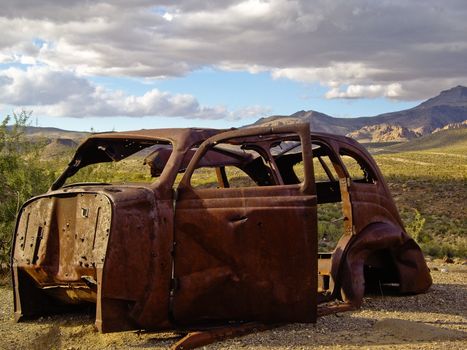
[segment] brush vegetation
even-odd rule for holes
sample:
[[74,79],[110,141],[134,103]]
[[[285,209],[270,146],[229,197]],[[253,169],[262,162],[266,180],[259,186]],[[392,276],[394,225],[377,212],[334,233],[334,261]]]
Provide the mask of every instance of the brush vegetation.
[[407,229],[418,242],[426,254],[434,256],[454,256],[467,257],[467,219],[466,215],[467,181],[467,138],[464,138],[463,147],[459,144],[451,149],[447,147],[426,149],[418,151],[402,152],[374,156],[387,180],[392,194]]
[[[25,111],[5,117],[0,124],[0,265],[0,271],[8,261],[12,235],[15,223],[15,218],[22,204],[32,196],[45,192],[53,180],[56,174],[49,165],[48,162],[41,163],[37,161],[41,150],[39,144],[31,143],[24,135],[25,129],[31,114]],[[10,120],[14,122],[13,127],[6,127]]]

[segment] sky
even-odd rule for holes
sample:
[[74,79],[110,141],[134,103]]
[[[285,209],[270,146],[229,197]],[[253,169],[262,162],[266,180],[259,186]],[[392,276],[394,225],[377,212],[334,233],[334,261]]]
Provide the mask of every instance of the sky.
[[467,0],[365,0],[273,0],[269,1],[251,0],[169,0],[161,1],[139,0],[92,1],[32,0],[1,0],[0,12],[0,112],[2,117],[24,110],[32,112],[32,126],[51,126],[69,130],[100,131],[171,127],[236,127],[252,123],[261,117],[272,115],[289,115],[301,110],[315,110],[336,117],[370,116],[412,107],[446,89],[459,85],[467,85]]

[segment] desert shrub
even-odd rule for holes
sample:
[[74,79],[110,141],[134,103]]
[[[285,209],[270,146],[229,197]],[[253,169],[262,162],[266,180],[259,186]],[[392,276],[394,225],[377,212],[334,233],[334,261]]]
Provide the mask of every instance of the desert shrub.
[[430,240],[431,238],[429,234],[425,232],[424,233],[424,228],[426,220],[417,209],[413,209],[414,213],[414,217],[413,218],[406,226],[407,233],[418,243],[426,242]]
[[67,179],[66,184],[85,182],[121,183],[140,182],[146,182],[146,183],[154,181],[150,174],[149,167],[143,164],[143,159],[124,159],[118,162],[108,162],[92,164],[80,169],[75,175]]
[[342,235],[344,231],[342,216],[342,203],[327,203],[318,205],[318,249],[321,251],[332,251],[335,247],[338,241]]
[[421,247],[422,250],[425,254],[436,258],[451,257],[467,258],[467,245],[464,243],[455,244],[435,242],[435,241],[424,244],[422,244]]
[[[37,162],[39,150],[37,146],[27,140],[23,135],[31,114],[30,112],[23,111],[19,113],[13,113],[12,117],[8,116],[4,118],[0,125],[0,263],[3,268],[8,265],[11,239],[14,230],[15,220],[17,214],[22,204],[30,197],[46,191],[48,186],[51,182],[53,175],[49,169],[44,168]],[[15,123],[11,126],[7,126],[10,121]]]

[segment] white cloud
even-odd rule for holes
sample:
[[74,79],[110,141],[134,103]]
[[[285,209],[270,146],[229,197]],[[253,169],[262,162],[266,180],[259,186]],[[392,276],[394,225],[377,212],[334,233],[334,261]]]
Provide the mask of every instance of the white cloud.
[[47,67],[30,67],[26,70],[15,68],[10,68],[0,72],[0,102],[13,105],[49,105],[58,103],[69,98],[76,95],[88,95],[93,93],[94,89],[87,80],[80,78],[69,72],[65,72],[52,70]]
[[370,98],[385,97],[393,99],[398,98],[402,95],[403,91],[400,84],[396,83],[385,85],[349,85],[343,92],[338,88],[333,88],[328,91],[325,96],[330,99],[337,98],[348,98],[352,99],[365,97]]
[[173,20],[174,16],[173,14],[166,12],[162,17],[168,21],[169,21],[169,22]]
[[26,70],[11,68],[0,72],[0,104],[15,105],[33,109],[35,113],[59,117],[74,117],[79,118],[91,116],[111,117],[118,116],[138,117],[145,116],[157,116],[208,119],[221,119],[236,120],[247,117],[262,116],[265,110],[255,106],[232,112],[221,106],[201,106],[194,96],[187,94],[173,94],[153,89],[140,96],[130,95],[120,91],[109,90],[89,82],[86,78],[73,73],[55,70],[48,67],[30,67]]
[[435,0],[416,1],[316,0],[243,0],[238,1],[172,0],[157,1],[157,7],[151,0],[119,1],[68,2],[55,0],[3,0],[0,18],[0,62],[20,62],[31,65],[46,65],[56,69],[73,71],[85,75],[130,76],[145,78],[161,78],[181,76],[205,66],[223,69],[239,69],[251,72],[270,71],[274,78],[283,78],[309,83],[317,82],[329,87],[328,97],[348,98],[383,96],[400,99],[424,98],[451,86],[467,83],[467,5],[465,0],[452,0],[446,3]]
[[311,83],[316,82],[320,82],[330,86],[351,81],[368,79],[371,74],[376,73],[376,70],[367,67],[361,63],[350,63],[331,63],[327,66],[323,67],[310,68],[304,67],[278,69],[272,70],[272,77],[275,79],[282,78],[286,78],[298,81]]

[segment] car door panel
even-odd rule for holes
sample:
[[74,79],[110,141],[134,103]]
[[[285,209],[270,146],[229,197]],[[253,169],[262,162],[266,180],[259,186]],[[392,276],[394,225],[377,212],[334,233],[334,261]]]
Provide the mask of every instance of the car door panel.
[[[234,188],[195,189],[182,181],[178,194],[175,212],[174,284],[171,310],[174,321],[179,324],[236,321],[287,322],[313,322],[316,318],[317,265],[316,195],[314,187],[309,185],[286,185]],[[303,148],[311,154],[309,144]],[[191,162],[195,162],[200,158],[195,155]],[[190,162],[190,166],[194,169],[196,165]]]

